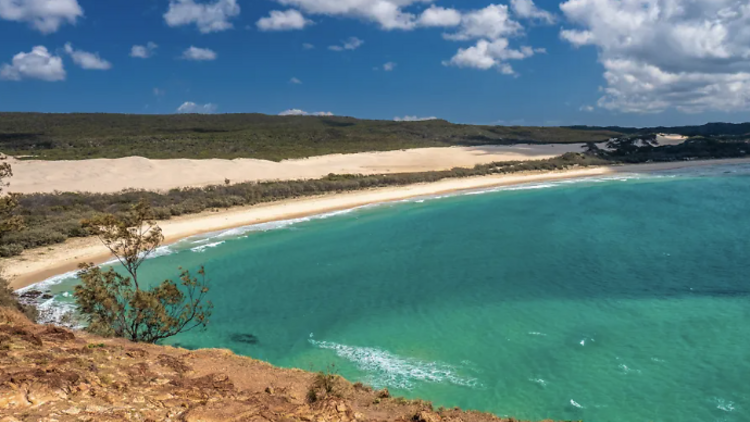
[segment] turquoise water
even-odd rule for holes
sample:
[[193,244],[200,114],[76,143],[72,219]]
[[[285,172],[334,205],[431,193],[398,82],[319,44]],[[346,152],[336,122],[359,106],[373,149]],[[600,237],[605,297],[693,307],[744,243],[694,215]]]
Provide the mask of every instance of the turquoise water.
[[[222,347],[282,366],[320,370],[333,363],[342,375],[412,398],[425,398],[439,405],[478,409],[529,420],[642,421],[750,421],[750,218],[750,166],[724,166],[689,171],[542,184],[380,205],[316,218],[252,227],[188,240],[165,250],[142,269],[155,280],[177,275],[177,266],[192,268],[204,264],[212,282],[211,300],[217,305],[208,331],[183,335],[168,342],[189,348]],[[63,297],[75,281],[61,277],[47,283],[58,307],[71,299]]]

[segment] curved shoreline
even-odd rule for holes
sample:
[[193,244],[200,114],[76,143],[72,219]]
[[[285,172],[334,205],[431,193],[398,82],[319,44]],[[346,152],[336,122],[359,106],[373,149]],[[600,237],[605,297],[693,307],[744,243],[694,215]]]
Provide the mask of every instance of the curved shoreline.
[[[634,173],[667,170],[701,166],[750,163],[750,158],[641,164],[586,168],[555,172],[495,175],[457,179],[445,179],[437,182],[395,187],[380,188],[288,200],[253,206],[233,208],[218,212],[207,212],[179,217],[159,222],[165,236],[164,244],[168,245],[192,236],[244,226],[297,218],[358,207],[366,205],[461,191],[556,180],[582,178],[620,173]],[[103,263],[112,258],[110,254],[95,238],[79,238],[68,240],[62,244],[26,251],[17,257],[0,261],[5,276],[11,281],[11,288],[20,289],[35,284],[57,275],[75,270],[80,262]]]

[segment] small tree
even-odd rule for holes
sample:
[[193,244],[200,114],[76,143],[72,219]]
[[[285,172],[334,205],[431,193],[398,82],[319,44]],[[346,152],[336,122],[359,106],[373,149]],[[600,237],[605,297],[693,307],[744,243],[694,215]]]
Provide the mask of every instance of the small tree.
[[150,343],[198,328],[206,328],[213,306],[205,297],[209,290],[203,266],[198,272],[199,278],[193,277],[189,271],[180,268],[180,284],[167,280],[155,287],[146,290],[138,276],[138,271],[142,263],[160,246],[164,239],[162,232],[154,220],[151,208],[144,202],[139,202],[128,214],[121,216],[107,214],[83,221],[82,225],[99,238],[122,265],[129,276],[123,276],[111,268],[106,271],[92,264],[79,265],[81,284],[75,287],[75,296],[80,312],[88,324],[88,330],[97,334],[127,338],[133,341]]
[[[9,193],[5,195],[0,195],[0,237],[9,232],[23,230],[24,224],[22,217],[13,214],[18,205],[18,200],[21,194],[13,193]],[[11,164],[3,161],[0,165],[0,194],[4,190],[2,189],[10,185],[6,180],[13,176]],[[1,156],[0,161],[6,160],[6,156]]]

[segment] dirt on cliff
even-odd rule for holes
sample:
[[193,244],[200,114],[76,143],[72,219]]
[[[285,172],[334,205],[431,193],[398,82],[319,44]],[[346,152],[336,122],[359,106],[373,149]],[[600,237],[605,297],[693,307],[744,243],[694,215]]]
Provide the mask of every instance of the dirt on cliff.
[[266,363],[217,349],[191,351],[172,347],[132,343],[121,339],[104,339],[58,327],[36,325],[14,310],[0,308],[0,422],[33,421],[283,421],[420,421],[427,422],[450,421],[513,421],[488,414],[454,409],[435,411],[429,402],[391,397],[386,390],[376,391],[360,384],[352,384],[338,376],[326,376],[295,369],[281,369]]

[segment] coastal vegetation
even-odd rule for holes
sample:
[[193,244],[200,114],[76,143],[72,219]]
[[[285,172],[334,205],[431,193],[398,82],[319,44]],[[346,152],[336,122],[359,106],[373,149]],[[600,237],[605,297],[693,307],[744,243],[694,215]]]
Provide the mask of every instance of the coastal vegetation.
[[454,124],[441,120],[414,122],[377,121],[334,116],[272,116],[260,114],[188,115],[59,114],[23,113],[0,113],[0,151],[11,156],[48,160],[77,160],[95,158],[117,158],[135,156],[156,159],[256,158],[276,161],[336,153],[349,153],[431,147],[501,145],[519,143],[566,143],[604,141],[620,133],[604,130],[583,130],[554,127],[486,126]]
[[[0,237],[11,232],[23,230],[24,226],[22,218],[14,213],[18,205],[17,201],[20,196],[13,194],[7,194],[0,196]],[[36,319],[37,313],[35,307],[23,304],[19,301],[17,296],[11,288],[8,281],[0,275],[0,307],[5,307],[14,309],[22,313],[32,321]],[[2,193],[2,188],[7,186],[7,179],[12,176],[12,169],[9,163],[5,162],[0,164],[0,194]]]
[[590,144],[585,145],[581,153],[569,153],[553,159],[522,162],[499,162],[443,171],[374,175],[340,175],[332,174],[320,179],[227,184],[197,188],[183,188],[161,193],[148,191],[132,190],[109,194],[63,192],[48,194],[31,194],[18,197],[18,206],[12,213],[25,221],[26,230],[9,232],[0,236],[0,256],[15,256],[24,250],[60,243],[70,238],[91,236],[93,232],[80,221],[104,213],[121,216],[130,211],[131,205],[143,201],[151,206],[154,220],[166,220],[176,216],[241,206],[247,206],[287,199],[382,187],[402,186],[417,183],[434,182],[442,179],[536,171],[553,171],[581,167],[618,164],[744,157],[750,153],[750,145],[743,141],[725,141],[703,138],[692,139],[680,145],[657,146],[652,143],[643,144],[643,136],[628,136],[613,139],[609,149]]
[[85,320],[86,330],[107,337],[123,337],[135,342],[153,343],[198,328],[205,328],[208,323],[213,305],[204,299],[209,290],[204,269],[198,271],[199,279],[192,276],[188,270],[181,270],[180,285],[169,279],[150,289],[138,276],[139,267],[161,244],[164,239],[161,230],[154,220],[150,205],[141,201],[119,217],[111,214],[103,214],[82,222],[83,227],[90,233],[98,237],[116,258],[128,275],[124,277],[113,268],[105,270],[93,264],[81,263],[79,275],[81,283],[75,287],[74,297],[78,306],[77,311]]

